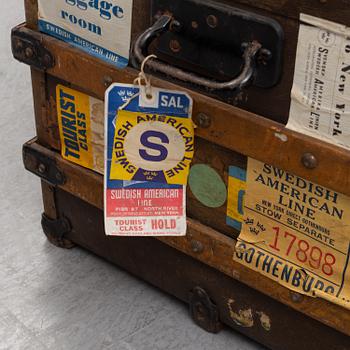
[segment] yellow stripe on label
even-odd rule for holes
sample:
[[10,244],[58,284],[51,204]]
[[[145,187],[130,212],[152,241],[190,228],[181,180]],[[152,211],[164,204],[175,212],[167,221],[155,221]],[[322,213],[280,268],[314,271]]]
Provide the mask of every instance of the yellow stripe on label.
[[122,110],[118,112],[116,126],[110,178],[116,180],[125,180],[148,181],[183,185],[187,184],[190,166],[194,153],[194,132],[192,120],[189,118],[180,118],[155,114],[137,113]]
[[72,162],[91,169],[93,168],[93,152],[91,142],[91,127],[90,104],[90,97],[87,95],[61,85],[57,85],[56,90],[58,120],[61,144],[61,152],[63,158]]

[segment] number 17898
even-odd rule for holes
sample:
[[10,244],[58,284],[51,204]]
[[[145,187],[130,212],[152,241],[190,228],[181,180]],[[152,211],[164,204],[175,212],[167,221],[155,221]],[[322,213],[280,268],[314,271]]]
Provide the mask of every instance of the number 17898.
[[[311,245],[305,240],[299,239],[295,234],[285,231],[282,234],[280,227],[274,227],[273,229],[275,234],[273,242],[268,246],[276,251],[284,253],[288,257],[292,256],[296,258],[300,263],[307,264],[312,268],[318,270],[322,271],[326,275],[331,277],[334,273],[333,265],[334,266],[336,262],[336,257],[332,254],[328,252],[322,251],[319,247]],[[281,248],[281,240],[285,242]]]

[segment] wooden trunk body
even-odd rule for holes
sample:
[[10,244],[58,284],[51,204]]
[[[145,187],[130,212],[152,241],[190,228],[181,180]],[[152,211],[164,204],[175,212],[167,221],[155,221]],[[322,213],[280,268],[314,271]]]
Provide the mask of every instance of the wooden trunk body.
[[[303,1],[276,1],[270,0],[266,1],[234,0],[216,0],[211,2],[219,6],[226,5],[258,15],[277,21],[283,30],[284,36],[284,41],[282,53],[282,74],[277,84],[273,87],[265,89],[252,86],[244,89],[238,97],[233,93],[208,92],[190,84],[182,83],[168,76],[167,80],[177,83],[185,87],[196,90],[246,110],[260,115],[283,124],[287,124],[290,105],[290,92],[292,88],[299,28],[299,17],[301,13],[307,14],[346,25],[350,25],[350,10],[346,1],[338,0],[332,2],[319,0]],[[132,34],[132,41],[155,20],[150,12],[152,0],[135,0],[134,5],[134,16]],[[37,23],[37,0],[26,0],[27,23],[34,29]],[[176,64],[181,68],[190,69],[191,65],[183,62],[179,64],[176,58],[176,54],[166,56],[167,63]]]
[[[103,212],[95,207],[68,193],[59,189],[50,188],[44,182],[43,187],[44,200],[47,206],[55,207],[57,217],[65,217],[70,223],[72,228],[70,232],[66,234],[66,238],[117,265],[155,286],[189,304],[191,308],[195,307],[192,302],[191,293],[199,288],[206,291],[218,311],[217,330],[221,329],[221,322],[257,341],[271,349],[282,350],[302,350],[313,349],[344,350],[348,349],[348,337],[305,316],[261,293],[229,277],[185,254],[153,238],[109,238],[105,236],[103,228]],[[246,311],[246,315],[242,317],[242,312]],[[198,322],[198,318],[194,317],[194,321]]]
[[[189,303],[191,292],[196,286],[204,289],[218,309],[220,321],[273,349],[326,349],[345,350],[350,348],[350,313],[345,309],[321,299],[314,299],[296,295],[280,285],[234,262],[232,258],[238,232],[226,225],[226,205],[213,209],[201,204],[188,188],[188,235],[184,238],[138,239],[125,238],[119,239],[105,237],[103,229],[103,179],[101,175],[68,162],[62,159],[56,105],[56,85],[61,84],[102,100],[106,89],[112,82],[131,83],[139,72],[131,67],[119,70],[64,43],[37,31],[37,13],[36,0],[25,0],[27,23],[14,29],[13,38],[28,38],[50,52],[55,63],[48,69],[31,68],[37,133],[37,138],[24,146],[24,163],[28,170],[43,178],[43,195],[46,218],[53,221],[67,218],[70,226],[58,242],[48,227],[44,225],[45,233],[58,245],[74,243],[80,245],[183,300]],[[347,24],[350,20],[350,9],[346,1],[273,1],[227,0],[219,2],[274,18],[283,26],[286,41],[283,51],[283,74],[278,84],[269,90],[250,87],[243,92],[245,96],[233,106],[214,94],[209,97],[192,86],[159,76],[152,78],[154,86],[187,91],[194,99],[193,119],[197,125],[195,163],[210,165],[228,185],[228,166],[246,167],[248,156],[289,171],[294,174],[350,196],[350,153],[346,150],[285,128],[288,117],[298,34],[300,12]],[[150,24],[150,2],[135,0],[134,38]],[[305,153],[312,153],[318,159],[318,166],[310,170],[301,163]],[[51,174],[38,171],[42,163],[48,168],[60,173],[65,180],[61,183],[53,183]],[[208,119],[209,123],[202,123],[203,113]]]

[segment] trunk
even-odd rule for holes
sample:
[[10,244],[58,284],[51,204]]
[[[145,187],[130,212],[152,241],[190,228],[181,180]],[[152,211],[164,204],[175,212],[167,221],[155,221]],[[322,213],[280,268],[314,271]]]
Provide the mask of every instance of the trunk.
[[[349,25],[350,11],[347,1],[337,0],[330,2],[318,0],[307,1],[237,0],[206,1],[196,0],[134,0],[130,40],[135,44],[128,67],[121,69],[38,30],[38,0],[25,0],[26,24],[15,27],[12,32],[13,57],[31,66],[37,137],[23,147],[23,158],[26,169],[42,178],[44,209],[41,225],[50,242],[60,247],[70,248],[77,244],[110,261],[189,304],[192,317],[198,325],[211,332],[218,332],[224,323],[274,350],[317,349],[345,350],[349,348],[350,314],[348,310],[326,300],[302,296],[233,260],[239,232],[227,224],[227,205],[221,203],[213,208],[200,198],[194,187],[188,186],[187,197],[188,231],[186,237],[170,238],[114,238],[105,236],[103,221],[103,159],[104,121],[103,102],[106,89],[114,82],[131,84],[139,73],[140,58],[154,52],[161,61],[150,60],[148,70],[156,87],[187,92],[194,101],[193,119],[196,126],[196,134],[194,164],[203,164],[215,171],[218,179],[195,178],[210,196],[216,196],[210,189],[216,180],[225,191],[229,184],[229,170],[232,165],[246,171],[248,157],[267,163],[350,197],[350,154],[348,150],[286,128],[290,106],[301,13]],[[58,86],[70,88],[93,99],[96,109],[90,116],[97,128],[93,130],[92,143],[96,143],[96,163],[91,170],[62,159],[63,146],[60,135],[60,115],[56,93]],[[140,35],[156,22],[165,21],[169,16],[162,34],[150,43],[149,37]],[[220,86],[240,75],[239,89],[209,89],[199,85]],[[121,14],[122,9],[115,5],[111,13],[98,12],[96,18]],[[84,29],[88,24],[74,16],[66,18]],[[122,40],[118,32],[114,41]]]

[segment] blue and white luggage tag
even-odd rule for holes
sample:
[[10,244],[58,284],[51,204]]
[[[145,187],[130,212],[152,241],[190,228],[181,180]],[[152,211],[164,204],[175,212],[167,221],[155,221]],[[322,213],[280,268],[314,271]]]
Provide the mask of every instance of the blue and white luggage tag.
[[186,161],[194,151],[194,143],[193,126],[191,118],[192,112],[192,100],[186,93],[152,88],[152,98],[148,98],[144,88],[126,84],[113,84],[106,92],[105,153],[105,226],[106,234],[113,236],[182,236],[186,234],[186,183],[183,179],[187,177],[190,161]]

